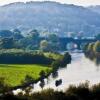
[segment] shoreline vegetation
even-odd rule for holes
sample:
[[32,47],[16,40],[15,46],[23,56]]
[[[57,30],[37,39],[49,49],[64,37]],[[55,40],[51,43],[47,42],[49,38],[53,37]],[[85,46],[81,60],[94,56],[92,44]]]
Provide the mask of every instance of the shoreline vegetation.
[[95,84],[97,85],[90,86],[88,81],[84,82],[86,83],[82,83],[76,86],[75,85],[71,85],[67,88],[65,92],[61,91],[54,91],[53,89],[49,89],[43,90],[39,92],[31,93],[30,95],[31,88],[27,88],[26,87],[25,92],[24,95],[21,91],[18,95],[13,95],[12,92],[9,92],[9,93],[2,96],[1,97],[2,100],[8,100],[8,98],[11,100],[100,100],[100,84]]
[[97,66],[100,65],[100,41],[98,41],[96,42],[90,43],[85,45],[83,49],[85,56],[96,63]]

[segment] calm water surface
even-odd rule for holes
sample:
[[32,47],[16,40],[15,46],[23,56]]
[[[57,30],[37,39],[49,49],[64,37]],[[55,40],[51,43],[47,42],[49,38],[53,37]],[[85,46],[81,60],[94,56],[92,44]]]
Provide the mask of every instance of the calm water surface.
[[[99,83],[100,81],[100,72],[99,68],[100,66],[96,66],[96,64],[88,59],[86,58],[85,57],[83,53],[73,53],[72,56],[72,60],[71,64],[67,65],[67,67],[59,70],[58,73],[59,77],[58,75],[58,78],[54,79],[50,78],[50,80],[48,84],[46,84],[44,88],[51,88],[59,90],[64,90],[71,84],[76,84],[76,85],[80,83],[81,81],[81,83],[87,81],[87,80],[91,82],[89,83],[92,84]],[[62,85],[61,85],[57,87],[55,85],[55,80],[57,80],[58,79],[62,79]],[[40,90],[39,83],[35,85],[35,87],[34,91],[39,90]]]

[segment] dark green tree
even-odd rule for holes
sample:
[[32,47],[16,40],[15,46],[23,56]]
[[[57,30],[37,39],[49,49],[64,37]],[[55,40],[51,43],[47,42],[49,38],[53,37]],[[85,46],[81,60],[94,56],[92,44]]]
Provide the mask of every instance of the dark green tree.
[[66,52],[61,59],[61,63],[60,61],[61,65],[60,67],[66,67],[66,65],[71,63],[71,59],[72,59],[70,54],[67,52]]
[[14,42],[13,38],[2,38],[4,39],[0,39],[0,48],[3,49],[10,49],[14,47]]
[[13,38],[17,40],[24,38],[24,36],[22,35],[20,30],[16,29],[15,29],[11,32],[13,32]]
[[42,89],[43,89],[44,85],[45,87],[45,83],[44,79],[40,81],[40,84],[39,84]]
[[30,31],[29,30],[29,34],[28,32],[30,38],[35,39],[35,40],[39,38],[39,34],[38,30],[34,29]]
[[94,44],[93,49],[95,53],[97,52],[100,53],[100,41],[98,41]]
[[40,77],[40,80],[43,80],[46,76],[45,70],[44,72],[43,70],[39,73]]
[[0,33],[0,37],[3,38],[8,38],[13,36],[13,32],[12,32],[9,30],[1,30]]

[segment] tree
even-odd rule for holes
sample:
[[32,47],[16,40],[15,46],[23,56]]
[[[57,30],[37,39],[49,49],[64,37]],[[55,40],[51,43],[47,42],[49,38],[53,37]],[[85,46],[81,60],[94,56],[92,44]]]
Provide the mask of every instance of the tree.
[[46,40],[42,40],[40,43],[40,49],[44,51],[48,51],[48,41]]
[[100,54],[100,41],[98,41],[94,44],[93,48],[94,52],[99,52]]
[[46,77],[46,73],[42,70],[39,74],[40,75],[40,79],[41,81]]
[[28,34],[30,35],[27,37],[28,42],[27,40],[28,46],[30,45],[31,48],[35,49],[39,48],[39,32],[35,29],[30,31],[29,32]]
[[50,51],[53,52],[51,51],[56,51],[60,50],[60,45],[58,36],[55,34],[49,34],[47,40],[42,40],[40,44],[40,48],[45,51]]
[[9,38],[7,37],[12,37],[13,36],[13,32],[12,32],[9,30],[1,30],[0,33],[0,37],[4,38],[6,37]]
[[27,74],[24,81],[22,81],[22,85],[25,85],[34,84],[35,80],[30,76],[28,75]]
[[71,63],[71,58],[72,60],[71,56],[67,51],[61,59],[61,66],[59,67],[66,67],[66,65]]
[[86,43],[88,44],[84,44],[82,48],[84,52],[87,52],[88,48],[88,45],[90,44]]
[[10,49],[14,47],[14,42],[13,38],[4,38],[0,40],[0,48],[3,49]]
[[39,38],[39,32],[35,29],[30,31],[28,32],[30,33],[28,33],[31,38],[36,40],[37,39]]
[[13,32],[13,38],[18,40],[24,38],[23,35],[22,35],[20,30],[16,29],[15,29],[11,32]]
[[42,89],[43,89],[44,85],[45,87],[45,83],[44,79],[40,81],[40,84],[39,84]]
[[53,62],[51,65],[53,67],[52,71],[53,69],[52,74],[53,79],[54,78],[58,77],[58,74],[57,70],[59,69],[60,65],[60,61],[58,60],[54,61]]
[[46,75],[44,71],[43,70],[39,73],[40,77],[40,84],[39,84],[42,89],[43,89],[43,88],[45,84],[44,77],[45,79]]
[[94,51],[94,43],[90,43],[86,45],[85,44],[84,50],[85,56],[90,58],[92,61],[94,58],[94,54],[95,56]]
[[94,43],[89,43],[87,50],[88,51],[90,52],[94,50],[93,49]]
[[48,40],[51,42],[56,43],[54,42],[58,42],[59,39],[57,35],[55,34],[49,34],[48,36]]

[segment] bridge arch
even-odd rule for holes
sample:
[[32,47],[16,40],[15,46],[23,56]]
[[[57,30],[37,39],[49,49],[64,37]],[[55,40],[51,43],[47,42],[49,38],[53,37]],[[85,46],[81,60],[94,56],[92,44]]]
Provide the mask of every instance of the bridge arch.
[[81,50],[83,45],[87,43],[96,42],[98,40],[94,39],[77,39],[65,37],[60,37],[62,38],[59,38],[62,48],[62,50],[66,50],[67,48],[66,47],[68,43],[73,43],[77,45],[77,49],[80,50]]
[[66,49],[68,50],[72,50],[77,49],[78,45],[76,43],[72,42],[66,44]]

